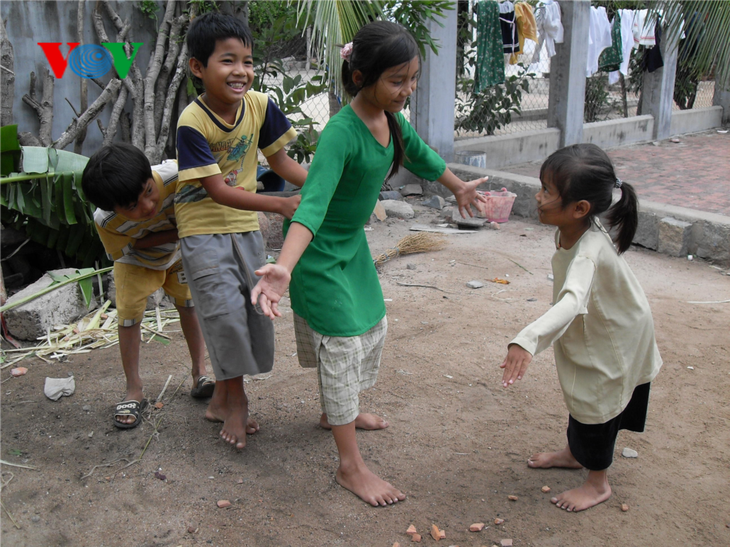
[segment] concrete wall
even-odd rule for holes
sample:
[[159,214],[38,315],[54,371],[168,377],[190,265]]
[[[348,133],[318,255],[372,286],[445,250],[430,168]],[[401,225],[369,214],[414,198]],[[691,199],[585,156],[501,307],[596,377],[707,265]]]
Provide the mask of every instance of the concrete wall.
[[583,142],[588,143],[592,143],[604,149],[613,148],[627,144],[652,141],[653,133],[654,120],[652,116],[645,115],[584,124],[583,129]]
[[[642,201],[639,216],[639,224],[633,243],[672,256],[683,256],[692,255],[715,262],[725,267],[730,266],[730,219],[726,216],[646,201]],[[485,176],[489,176],[489,182],[484,185],[484,189],[499,189],[503,187],[517,194],[512,210],[513,214],[525,218],[537,219],[536,202],[534,196],[539,191],[540,183],[538,179],[504,172],[450,163],[449,168],[458,176],[464,180],[471,180]]]
[[[6,30],[14,51],[15,97],[13,107],[13,118],[20,132],[27,131],[38,136],[39,122],[35,111],[22,102],[22,97],[29,92],[31,70],[39,79],[43,69],[52,70],[38,42],[61,42],[60,51],[65,58],[69,52],[66,43],[79,42],[76,21],[78,6],[77,0],[60,0],[55,2],[28,1],[24,2],[0,2],[0,15],[6,23]],[[144,75],[154,45],[157,23],[144,15],[136,8],[137,2],[117,2],[112,3],[120,17],[131,22],[129,37],[132,41],[144,43],[139,49],[135,61]],[[81,79],[68,67],[62,78],[54,80],[54,114],[52,138],[57,139],[66,129],[76,114],[65,98],[69,99],[75,109],[80,110],[78,102]],[[82,44],[98,44],[99,41],[93,28],[92,17],[96,0],[85,0],[84,30]],[[103,138],[95,122],[89,127],[82,151],[83,155],[91,155],[99,146]],[[88,80],[88,103],[92,104],[102,91],[95,83]],[[106,30],[110,41],[116,41],[116,33],[105,14]],[[99,116],[103,126],[107,126],[111,108],[107,106]],[[37,82],[36,92],[38,101],[42,96],[41,82]],[[109,80],[109,75],[100,79],[106,84]],[[73,143],[66,148],[73,151]]]
[[722,126],[723,110],[723,106],[714,106],[705,108],[686,110],[682,111],[678,110],[673,111],[670,126],[670,135],[678,135],[703,131],[709,129]]
[[518,133],[513,135],[494,136],[460,140],[454,143],[454,150],[457,161],[463,163],[459,158],[470,153],[485,153],[484,167],[491,168],[498,168],[509,165],[514,165],[532,161],[538,158],[545,158],[559,148],[560,130],[556,128],[549,129]]

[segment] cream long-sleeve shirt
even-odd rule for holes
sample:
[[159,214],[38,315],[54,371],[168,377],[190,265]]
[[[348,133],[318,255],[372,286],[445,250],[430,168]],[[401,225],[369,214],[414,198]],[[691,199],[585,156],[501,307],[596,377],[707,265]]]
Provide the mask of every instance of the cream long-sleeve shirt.
[[545,314],[521,331],[511,343],[517,344],[534,355],[553,344],[559,380],[569,412],[578,421],[585,424],[605,423],[622,412],[630,400],[636,386],[653,381],[662,363],[655,340],[653,320],[646,296],[625,260],[617,252],[608,234],[597,219],[571,249],[558,248],[552,260],[554,278],[553,307]]

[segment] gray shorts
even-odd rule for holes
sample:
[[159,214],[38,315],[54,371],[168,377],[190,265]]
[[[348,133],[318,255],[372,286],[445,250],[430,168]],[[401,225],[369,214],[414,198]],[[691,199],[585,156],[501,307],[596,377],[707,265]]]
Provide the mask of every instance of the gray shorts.
[[331,425],[345,425],[353,422],[359,413],[359,393],[375,384],[378,372],[387,329],[387,317],[383,317],[380,322],[362,335],[350,337],[332,337],[323,335],[311,329],[305,319],[294,313],[294,324],[297,347],[297,356],[302,367],[317,367],[321,406]]
[[265,263],[262,234],[258,231],[244,233],[197,235],[181,238],[181,251],[183,264],[216,379],[223,380],[239,377],[245,374],[252,375],[269,372],[273,368],[274,352],[274,323],[250,303],[250,293],[258,279],[253,272]]

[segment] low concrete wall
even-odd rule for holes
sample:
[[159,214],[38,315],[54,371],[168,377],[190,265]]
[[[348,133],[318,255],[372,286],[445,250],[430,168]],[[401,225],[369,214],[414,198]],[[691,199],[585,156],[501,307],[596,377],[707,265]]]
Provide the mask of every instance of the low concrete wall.
[[722,106],[713,106],[705,108],[680,111],[673,111],[670,127],[670,131],[671,135],[679,135],[703,131],[722,126],[723,110]]
[[[539,161],[546,158],[559,147],[560,131],[556,127],[507,135],[491,136],[459,140],[454,143],[456,161],[460,162],[460,157],[465,159],[462,163],[469,163],[488,169],[497,169],[526,162]],[[583,142],[591,142],[605,149],[609,149],[635,143],[653,141],[654,119],[650,114],[626,118],[583,124]],[[722,126],[723,109],[720,105],[706,108],[672,112],[671,135],[677,135],[698,132]],[[485,156],[476,160],[473,156],[481,154]]]
[[[712,261],[725,267],[730,266],[730,217],[647,201],[640,201],[639,225],[634,240],[635,244],[673,256],[685,256],[689,254]],[[486,176],[490,177],[483,189],[499,189],[503,187],[517,194],[512,211],[514,215],[537,220],[537,209],[534,197],[541,185],[538,179],[489,169],[483,169],[457,164],[449,164],[449,168],[458,176],[464,180],[471,180]],[[426,188],[429,193],[437,190],[434,186],[442,187],[437,183],[427,183]]]
[[583,129],[583,142],[595,144],[600,147],[606,149],[613,148],[633,143],[648,142],[652,140],[654,124],[654,118],[648,115],[630,117],[584,124]]
[[547,157],[559,147],[560,131],[556,127],[542,130],[538,130],[509,135],[482,137],[455,141],[454,146],[455,158],[465,153],[486,153],[484,168],[496,168],[528,162]]

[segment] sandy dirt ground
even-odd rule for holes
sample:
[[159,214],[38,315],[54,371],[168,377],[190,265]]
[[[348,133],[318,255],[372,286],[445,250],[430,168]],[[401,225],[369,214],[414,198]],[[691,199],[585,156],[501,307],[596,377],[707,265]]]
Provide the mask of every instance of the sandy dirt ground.
[[[550,349],[536,357],[524,380],[508,390],[501,388],[499,367],[509,340],[525,325],[548,309],[551,299],[550,264],[553,228],[513,218],[500,229],[448,236],[448,246],[441,251],[397,257],[382,267],[381,281],[388,308],[389,330],[378,383],[361,397],[361,410],[383,414],[392,424],[385,431],[357,432],[361,450],[370,468],[408,494],[406,501],[384,508],[370,507],[334,482],[337,454],[331,434],[318,426],[320,407],[315,372],[298,367],[289,302],[283,301],[284,317],[276,321],[277,357],[273,373],[248,380],[247,389],[260,430],[240,453],[217,438],[220,425],[203,420],[205,404],[190,397],[187,349],[179,332],[168,347],[153,343],[142,348],[142,366],[147,398],[155,399],[169,375],[174,375],[160,409],[149,410],[141,427],[123,431],[112,426],[112,406],[125,392],[118,347],[73,357],[62,363],[29,362],[29,374],[15,379],[2,372],[2,460],[34,469],[2,465],[2,545],[12,546],[377,546],[408,545],[406,530],[413,523],[427,545],[437,544],[427,533],[433,523],[445,531],[444,546],[490,546],[512,538],[514,546],[729,546],[730,442],[730,304],[692,304],[730,299],[730,278],[709,264],[632,248],[626,255],[652,305],[664,367],[653,384],[646,433],[620,432],[610,473],[613,498],[583,513],[567,513],[550,504],[550,496],[583,483],[585,470],[532,470],[525,463],[533,452],[564,447],[567,417]],[[414,223],[437,223],[436,214],[419,207],[416,221],[388,220],[367,233],[374,255],[394,246]],[[63,377],[73,371],[77,393],[53,403],[42,394],[45,377]],[[638,451],[636,460],[620,456],[624,446]],[[483,289],[466,288],[471,279],[485,282]],[[487,523],[481,533],[467,531],[476,522]],[[509,286],[489,282],[496,276],[510,281]],[[230,508],[217,508],[218,500],[230,500]]]

